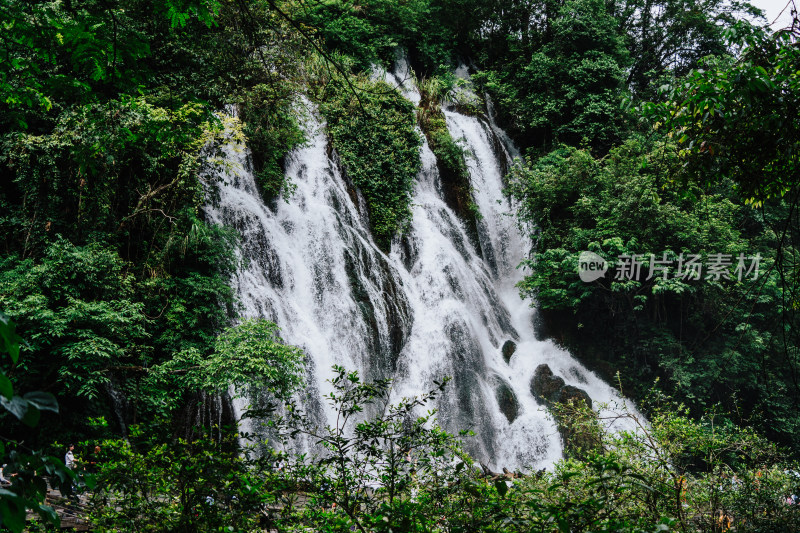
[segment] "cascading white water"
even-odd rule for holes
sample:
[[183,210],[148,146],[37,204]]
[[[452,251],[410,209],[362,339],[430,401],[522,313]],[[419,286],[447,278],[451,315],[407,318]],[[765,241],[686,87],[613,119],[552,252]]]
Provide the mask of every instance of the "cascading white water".
[[[309,142],[289,155],[286,175],[297,187],[289,201],[265,205],[258,193],[245,148],[231,144],[224,149],[231,168],[219,191],[219,200],[207,208],[210,221],[234,227],[242,234],[242,265],[232,281],[248,317],[264,317],[279,324],[285,341],[302,347],[309,357],[306,403],[314,417],[323,422],[330,414],[320,395],[329,392],[328,380],[334,364],[358,371],[368,379],[394,377],[396,397],[420,395],[445,376],[453,378],[438,404],[440,424],[451,432],[471,428],[477,435],[465,443],[467,450],[494,468],[543,468],[561,457],[561,444],[555,425],[529,390],[535,367],[545,362],[568,383],[586,390],[595,402],[619,401],[615,391],[550,341],[537,341],[533,329],[534,310],[520,298],[514,284],[522,277],[516,267],[529,248],[511,216],[512,207],[503,193],[504,154],[491,126],[477,118],[446,111],[447,126],[455,139],[462,139],[469,153],[468,164],[476,203],[483,217],[478,223],[476,244],[460,219],[446,204],[433,153],[425,142],[421,149],[422,168],[414,188],[412,225],[406,236],[396,238],[388,255],[378,250],[369,232],[360,195],[347,182],[329,151],[322,124],[312,114],[307,124]],[[500,349],[506,340],[517,342],[517,350],[507,365]],[[400,88],[412,101],[420,98],[406,82]]]

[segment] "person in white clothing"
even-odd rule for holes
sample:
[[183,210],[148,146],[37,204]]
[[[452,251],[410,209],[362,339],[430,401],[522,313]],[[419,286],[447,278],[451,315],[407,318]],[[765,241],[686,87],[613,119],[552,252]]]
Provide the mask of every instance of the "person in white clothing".
[[8,465],[4,464],[0,468],[0,486],[6,486],[11,484],[11,480],[6,478],[5,479],[4,472],[5,467]]
[[75,468],[74,453],[73,455],[74,445],[70,443],[67,453],[66,451],[64,462],[66,467],[72,470]]

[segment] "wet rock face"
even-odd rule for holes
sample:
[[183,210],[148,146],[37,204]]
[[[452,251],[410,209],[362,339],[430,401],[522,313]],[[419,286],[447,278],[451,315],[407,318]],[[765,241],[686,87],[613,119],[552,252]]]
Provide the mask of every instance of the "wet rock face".
[[464,428],[475,428],[475,437],[465,441],[465,449],[474,456],[483,457],[493,457],[495,453],[495,441],[492,433],[491,416],[487,403],[481,393],[482,379],[487,373],[480,345],[473,335],[467,322],[462,317],[454,316],[448,318],[444,328],[444,332],[449,341],[445,360],[453,362],[448,371],[452,376],[452,386],[448,385],[441,396],[440,405],[447,405],[446,409],[453,414],[445,423],[445,430],[455,433]]
[[571,401],[576,404],[578,402],[583,400],[589,409],[592,409],[592,401],[588,394],[582,389],[569,385],[565,385],[559,392],[558,397],[555,401],[559,403],[566,404]]
[[[566,385],[562,378],[554,374],[547,364],[538,365],[531,383],[531,391],[535,397],[551,410],[562,438],[565,456],[569,457],[584,458],[587,451],[600,449],[602,444],[597,423],[596,413],[592,412],[592,400],[586,391],[571,385]],[[583,411],[581,403],[588,407],[590,412]]]
[[555,376],[547,364],[542,364],[537,367],[531,382],[531,391],[536,399],[548,406],[559,400],[561,391],[566,386],[564,381],[560,376]]
[[516,343],[508,339],[503,345],[501,349],[502,354],[504,361],[508,364],[510,361],[510,359],[516,351],[517,347]]
[[510,424],[518,417],[519,405],[516,396],[510,387],[504,383],[500,383],[495,389],[495,393],[501,412],[507,419]]
[[556,403],[567,405],[571,400],[574,403],[582,400],[591,410],[592,406],[592,400],[586,391],[577,387],[570,385],[566,385],[563,379],[559,376],[554,375],[548,365],[542,364],[537,367],[531,382],[531,392],[537,399],[549,407]]
[[[370,379],[382,379],[391,375],[396,369],[398,357],[409,335],[413,321],[409,303],[402,287],[402,283],[393,271],[390,265],[383,256],[372,254],[365,247],[354,247],[354,250],[344,250],[344,264],[351,290],[351,294],[361,313],[364,323],[370,332],[367,350],[375,358],[369,366],[375,373]],[[336,283],[332,280],[327,280],[328,287]],[[388,331],[384,331],[382,327],[384,323],[388,326]],[[315,279],[323,279],[323,275],[319,274]]]

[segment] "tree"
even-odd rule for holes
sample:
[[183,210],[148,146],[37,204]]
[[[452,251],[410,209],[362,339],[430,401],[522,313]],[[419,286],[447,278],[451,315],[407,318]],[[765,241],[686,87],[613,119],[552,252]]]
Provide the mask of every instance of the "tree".
[[797,34],[787,30],[769,33],[740,22],[729,34],[732,42],[742,47],[739,57],[733,60],[710,59],[703,63],[703,68],[695,70],[665,89],[665,101],[642,104],[643,115],[651,120],[657,130],[664,132],[675,141],[683,166],[679,178],[684,182],[714,184],[725,178],[733,179],[743,197],[757,205],[771,198],[787,196],[795,203],[797,186],[800,181],[800,128],[796,110],[800,104],[800,82],[796,74],[800,64]]
[[773,33],[741,23],[728,32],[731,43],[742,50],[735,59],[708,59],[703,66],[664,88],[664,101],[644,103],[640,109],[657,131],[673,140],[673,153],[678,162],[671,177],[676,187],[715,187],[729,179],[733,183],[738,195],[759,211],[767,226],[775,261],[773,269],[778,282],[774,292],[767,286],[754,291],[758,296],[770,300],[775,307],[774,328],[783,362],[783,370],[790,378],[791,396],[796,397],[798,390],[797,377],[800,340],[800,317],[797,312],[800,295],[800,269],[798,259],[797,239],[800,234],[800,123],[796,110],[800,104],[800,86],[797,73],[800,68],[796,17],[794,28]]
[[[535,242],[530,259],[523,264],[530,270],[519,285],[523,295],[533,297],[541,309],[547,331],[612,380],[617,369],[636,398],[643,394],[645,384],[660,376],[662,388],[681,397],[697,416],[717,401],[746,418],[758,413],[762,430],[771,437],[798,447],[794,434],[800,419],[796,414],[800,394],[795,377],[798,367],[796,338],[787,335],[780,278],[772,267],[778,259],[774,248],[780,237],[771,226],[788,209],[781,204],[757,213],[745,206],[728,181],[710,190],[677,187],[666,179],[676,160],[670,145],[632,139],[599,160],[584,150],[564,147],[512,171],[510,191],[520,203],[519,215]],[[578,276],[578,261],[583,251],[598,253],[607,263],[606,275],[587,283]],[[728,260],[726,275],[715,278],[707,269],[716,257]],[[694,255],[702,269],[700,277],[688,275],[685,264]],[[625,271],[623,266],[635,260],[639,266]],[[755,276],[754,264],[758,255],[759,274]]]
[[104,387],[111,378],[110,369],[130,362],[144,336],[146,320],[141,303],[134,302],[132,280],[124,276],[125,265],[114,251],[95,245],[82,248],[74,246],[63,238],[49,248],[44,261],[36,266],[32,260],[7,259],[0,275],[5,288],[0,295],[0,302],[24,325],[33,353],[50,355],[45,362],[30,361],[25,364],[25,382],[29,387],[33,383],[93,400],[104,394]]
[[411,215],[411,197],[414,180],[420,167],[419,148],[422,140],[417,132],[413,104],[402,97],[397,90],[384,82],[359,81],[358,85],[364,92],[357,94],[350,92],[338,78],[326,86],[321,107],[332,139],[332,146],[338,151],[346,177],[362,192],[366,201],[371,229],[378,245],[388,251],[393,236],[407,228]]
[[172,442],[164,442],[149,429],[132,426],[129,439],[106,439],[99,442],[102,452],[98,463],[97,484],[89,499],[89,521],[96,530],[113,531],[133,528],[145,532],[173,531],[177,532],[218,531],[252,532],[262,530],[258,527],[267,505],[275,503],[276,481],[270,456],[260,457],[236,445],[238,433],[230,428],[213,428],[215,435],[197,435],[190,439],[179,438]]
[[[326,397],[336,416],[334,425],[322,427],[316,425],[294,401],[288,402],[285,415],[268,422],[284,439],[302,437],[316,450],[313,456],[300,456],[288,469],[297,469],[311,486],[314,504],[309,506],[306,516],[318,531],[346,531],[349,527],[361,531],[392,531],[400,528],[408,531],[429,530],[439,517],[434,509],[427,508],[414,494],[422,487],[429,491],[446,490],[448,486],[467,474],[464,461],[469,461],[453,438],[434,423],[434,410],[422,416],[416,415],[417,410],[436,397],[446,384],[446,380],[436,384],[437,388],[420,397],[407,398],[390,405],[391,380],[380,380],[370,383],[362,382],[357,373],[334,366],[335,375],[330,381],[335,390]],[[330,508],[333,503],[344,516],[311,511],[317,507]]]
[[[216,339],[213,352],[209,355],[192,348],[179,353],[169,360],[149,370],[149,381],[167,395],[178,395],[188,392],[201,392],[211,394],[226,394],[232,386],[241,395],[251,395],[267,393],[278,399],[288,398],[300,388],[304,381],[304,355],[301,349],[284,343],[279,334],[280,330],[274,323],[261,319],[246,319],[239,324],[226,329]],[[159,399],[151,398],[157,404]]]
[[[14,386],[7,374],[7,362],[0,363],[0,404],[3,408],[0,417],[4,429],[0,434],[0,462],[3,466],[3,476],[12,479],[11,487],[0,487],[0,525],[16,533],[21,532],[25,527],[28,510],[32,510],[48,522],[58,526],[59,519],[52,507],[46,505],[47,486],[46,475],[54,476],[53,485],[59,487],[66,494],[70,494],[72,482],[78,477],[58,459],[46,456],[43,452],[29,449],[8,433],[8,416],[12,415],[31,428],[39,423],[42,411],[59,412],[59,406],[54,396],[48,392],[32,391],[20,396],[14,393]],[[0,311],[0,354],[8,354],[12,367],[18,364],[22,340],[16,333],[16,324]],[[86,481],[91,485],[92,481],[89,477]]]
[[[786,499],[796,492],[798,481],[795,462],[787,461],[783,451],[751,429],[738,427],[717,410],[711,409],[699,418],[691,416],[687,409],[656,393],[647,400],[648,419],[618,406],[605,406],[611,414],[600,424],[607,428],[601,432],[602,447],[588,454],[585,460],[562,460],[552,471],[518,481],[511,496],[534,511],[523,517],[538,530],[550,531],[554,522],[561,531],[746,531],[750,532],[795,530],[800,522],[800,508]],[[562,418],[576,431],[593,430],[597,422],[596,413],[582,403],[572,408],[585,413]]]
[[521,57],[512,68],[490,70],[483,77],[490,92],[497,97],[504,118],[525,144],[541,151],[547,151],[560,142],[576,145],[586,142],[599,151],[606,151],[622,136],[622,116],[619,109],[623,93],[624,70],[629,62],[623,39],[617,31],[617,25],[605,2],[594,0],[571,0],[556,8],[547,3],[551,10],[541,34],[536,37],[540,45],[532,44],[528,56],[525,44],[519,43]]
[[708,56],[724,56],[730,54],[728,44],[724,36],[727,29],[735,25],[742,16],[756,16],[762,13],[746,1],[722,2],[718,0],[628,0],[614,3],[613,14],[619,25],[620,31],[626,38],[626,44],[631,60],[631,67],[628,72],[626,83],[637,98],[653,97],[663,76],[683,76],[699,65],[702,59]]

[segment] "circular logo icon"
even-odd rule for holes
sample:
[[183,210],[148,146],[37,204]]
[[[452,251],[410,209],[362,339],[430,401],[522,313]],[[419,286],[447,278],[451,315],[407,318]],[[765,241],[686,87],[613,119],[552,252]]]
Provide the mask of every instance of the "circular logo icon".
[[608,268],[607,262],[602,257],[595,253],[588,251],[582,251],[579,257],[578,266],[578,273],[582,281],[587,282],[591,282],[603,277]]

